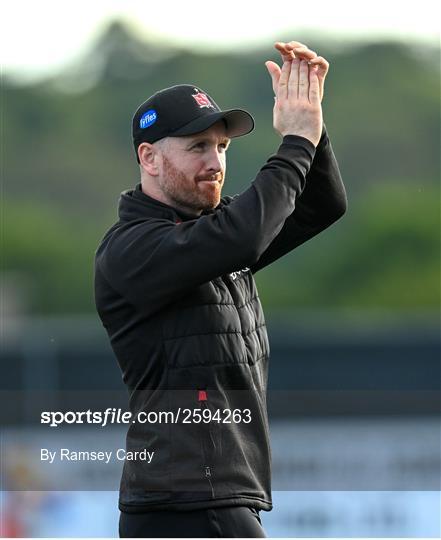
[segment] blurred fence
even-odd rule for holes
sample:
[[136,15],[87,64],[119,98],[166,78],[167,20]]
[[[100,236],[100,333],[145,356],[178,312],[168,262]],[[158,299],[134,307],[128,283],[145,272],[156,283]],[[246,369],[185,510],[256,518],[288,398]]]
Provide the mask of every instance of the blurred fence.
[[[341,415],[438,415],[440,411],[441,366],[440,361],[441,340],[438,315],[418,314],[406,317],[361,318],[355,313],[345,316],[332,313],[305,313],[300,316],[289,314],[268,316],[268,322],[271,350],[268,402],[270,416],[277,418]],[[4,424],[33,423],[35,419],[35,398],[38,393],[52,394],[53,406],[59,408],[85,406],[86,393],[94,406],[106,406],[111,395],[115,407],[127,407],[127,395],[116,360],[98,318],[94,316],[20,319],[3,323],[3,344],[0,357],[2,370],[1,390],[5,398],[8,392],[13,392],[14,407],[3,406],[8,411],[2,420]]]

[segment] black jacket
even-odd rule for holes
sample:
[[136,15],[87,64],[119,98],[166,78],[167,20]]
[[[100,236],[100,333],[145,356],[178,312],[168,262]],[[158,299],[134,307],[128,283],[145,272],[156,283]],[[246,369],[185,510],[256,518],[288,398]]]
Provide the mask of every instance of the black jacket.
[[[138,451],[145,448],[156,453],[150,464],[139,459],[125,462],[121,483],[119,508],[127,512],[167,509],[186,510],[218,506],[247,505],[264,510],[272,509],[270,478],[271,459],[266,402],[269,349],[264,317],[255,284],[253,274],[326,228],[346,211],[346,194],[325,128],[317,149],[304,137],[286,135],[277,153],[269,158],[248,189],[238,196],[223,198],[219,206],[197,218],[186,215],[145,195],[139,186],[120,195],[119,220],[106,234],[96,252],[95,291],[97,310],[108,333],[130,395],[130,408],[133,413],[171,411],[175,421],[130,424],[127,436],[127,450]],[[198,421],[197,409],[207,421]]]

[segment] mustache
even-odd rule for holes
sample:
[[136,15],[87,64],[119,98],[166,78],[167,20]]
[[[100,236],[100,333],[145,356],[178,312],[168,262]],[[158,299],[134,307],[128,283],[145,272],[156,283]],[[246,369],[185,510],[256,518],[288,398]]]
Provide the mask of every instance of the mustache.
[[221,173],[215,173],[217,174],[206,176],[200,176],[196,177],[196,181],[215,181],[222,182],[224,178],[224,175]]

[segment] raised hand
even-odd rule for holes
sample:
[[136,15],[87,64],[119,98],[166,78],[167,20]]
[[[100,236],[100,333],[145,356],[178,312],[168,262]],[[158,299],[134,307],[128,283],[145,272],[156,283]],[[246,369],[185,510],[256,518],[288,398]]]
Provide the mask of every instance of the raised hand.
[[273,112],[273,127],[282,136],[290,134],[302,136],[310,140],[316,147],[319,142],[322,130],[322,113],[319,81],[316,68],[311,70],[306,59],[288,57],[289,53],[285,53],[282,69],[275,63],[268,60],[265,64],[272,79],[272,83],[275,96],[275,102]]
[[316,52],[311,50],[305,45],[297,41],[291,41],[287,43],[283,42],[277,42],[273,45],[280,53],[284,62],[286,59],[291,60],[295,58],[304,59],[308,61],[310,68],[316,70],[318,76],[320,91],[320,99],[323,100],[324,92],[324,85],[326,76],[329,70],[329,62],[321,56],[318,56]]

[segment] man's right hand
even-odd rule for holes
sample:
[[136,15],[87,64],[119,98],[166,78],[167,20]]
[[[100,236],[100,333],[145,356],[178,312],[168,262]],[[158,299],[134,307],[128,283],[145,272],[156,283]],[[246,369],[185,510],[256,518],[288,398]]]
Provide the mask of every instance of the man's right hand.
[[319,83],[316,68],[308,65],[308,61],[295,58],[283,62],[282,70],[275,62],[267,61],[265,64],[271,77],[275,96],[275,103],[273,111],[273,127],[282,136],[291,134],[305,137],[317,146],[321,136],[323,123]]

